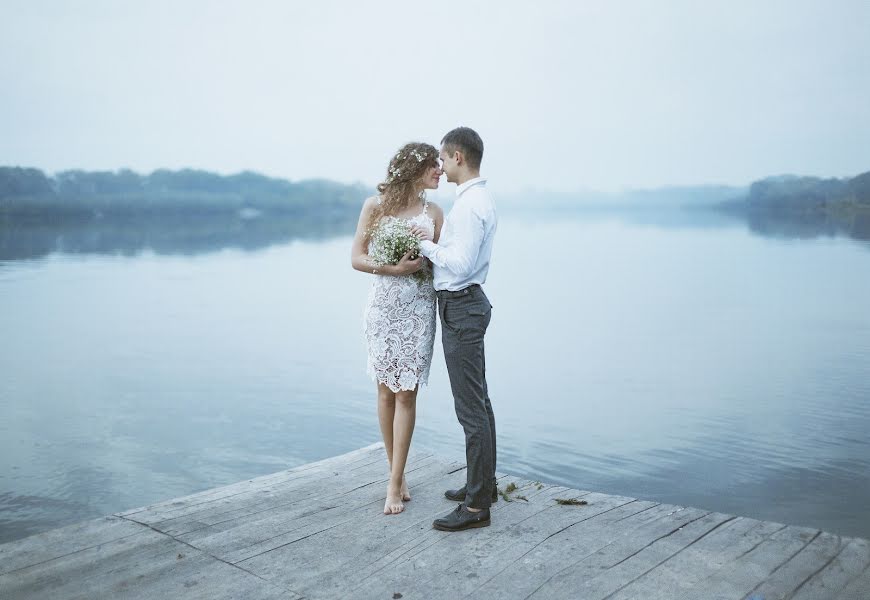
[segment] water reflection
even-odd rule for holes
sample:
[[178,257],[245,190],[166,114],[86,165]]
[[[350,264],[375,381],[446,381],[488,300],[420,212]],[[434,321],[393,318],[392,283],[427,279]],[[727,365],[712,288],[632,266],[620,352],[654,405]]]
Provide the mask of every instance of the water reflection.
[[822,213],[790,214],[774,214],[762,212],[749,212],[745,216],[749,229],[754,233],[764,236],[773,236],[783,238],[798,238],[807,239],[819,237],[834,237],[841,236],[863,241],[870,241],[870,213],[861,213],[845,215],[838,215]]
[[52,496],[19,495],[9,492],[1,492],[0,497],[0,543],[35,534],[50,529],[92,518],[103,516],[96,507],[72,500],[59,499]]
[[[351,234],[355,227],[357,214],[334,213],[326,216],[307,215],[254,215],[220,214],[78,220],[0,221],[0,260],[18,260],[38,258],[51,254],[112,254],[132,256],[147,251],[165,255],[192,255],[219,251],[228,248],[256,250],[297,240],[315,240]],[[703,207],[586,207],[508,206],[502,211],[504,218],[539,219],[617,219],[625,223],[672,229],[686,228],[707,229],[746,227],[754,234],[765,237],[808,239],[820,237],[846,237],[861,241],[870,241],[870,214],[841,215],[807,214],[775,214]]]
[[520,210],[520,214],[533,218],[547,215],[558,218],[618,219],[624,223],[658,227],[666,229],[699,228],[713,229],[720,228],[746,227],[751,233],[763,237],[772,237],[784,239],[812,239],[822,237],[842,237],[860,241],[870,241],[870,213],[861,213],[837,215],[824,213],[776,213],[736,210],[731,207],[641,207],[634,206],[625,208],[581,207],[551,209],[541,208]]
[[320,239],[347,234],[354,230],[356,215],[340,214],[320,218],[295,215],[274,215],[245,218],[232,214],[209,214],[205,215],[182,215],[171,217],[145,217],[80,220],[0,221],[0,260],[15,260],[39,258],[53,253],[74,254],[107,254],[134,255],[146,250],[163,255],[190,255],[213,252],[228,248],[255,250],[289,242],[296,239]]

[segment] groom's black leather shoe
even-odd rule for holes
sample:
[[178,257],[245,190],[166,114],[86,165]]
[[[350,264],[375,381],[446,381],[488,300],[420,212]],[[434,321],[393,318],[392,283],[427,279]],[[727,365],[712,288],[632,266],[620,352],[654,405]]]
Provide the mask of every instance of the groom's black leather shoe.
[[486,527],[490,525],[490,513],[489,509],[483,509],[478,512],[472,512],[466,509],[465,504],[459,504],[455,510],[444,516],[433,521],[433,528],[444,531],[459,531],[472,528]]
[[[467,490],[466,485],[458,489],[448,490],[444,492],[445,497],[451,501],[464,502],[466,498]],[[492,502],[497,502],[499,497],[497,485],[494,481],[491,499]]]

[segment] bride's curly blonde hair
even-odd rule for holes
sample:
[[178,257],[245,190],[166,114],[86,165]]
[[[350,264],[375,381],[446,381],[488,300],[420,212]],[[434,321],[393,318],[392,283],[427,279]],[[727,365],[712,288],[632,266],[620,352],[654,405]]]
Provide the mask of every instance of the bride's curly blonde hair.
[[416,186],[422,176],[428,168],[439,166],[438,159],[438,150],[432,145],[417,142],[413,142],[405,145],[394,155],[389,164],[386,179],[378,185],[377,189],[381,196],[381,202],[376,205],[373,211],[367,228],[369,232],[375,227],[382,217],[398,212],[416,198]]

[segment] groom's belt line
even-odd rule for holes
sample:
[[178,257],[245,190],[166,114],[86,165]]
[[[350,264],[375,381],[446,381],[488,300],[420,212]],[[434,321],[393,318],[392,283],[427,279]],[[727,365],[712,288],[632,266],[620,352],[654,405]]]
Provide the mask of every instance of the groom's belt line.
[[469,286],[460,290],[455,291],[443,290],[436,290],[436,295],[440,298],[452,298],[467,295],[475,290],[475,288],[480,288],[480,284],[473,284]]

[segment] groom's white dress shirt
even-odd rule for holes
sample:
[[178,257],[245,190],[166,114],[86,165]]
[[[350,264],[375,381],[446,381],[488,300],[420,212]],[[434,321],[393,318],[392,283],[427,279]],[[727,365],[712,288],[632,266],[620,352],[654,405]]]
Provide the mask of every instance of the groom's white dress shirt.
[[494,202],[486,187],[486,179],[479,177],[470,180],[457,187],[455,204],[445,219],[438,244],[425,240],[420,243],[421,253],[434,264],[434,289],[439,290],[457,291],[474,284],[484,284],[488,272],[494,237],[498,220]]

